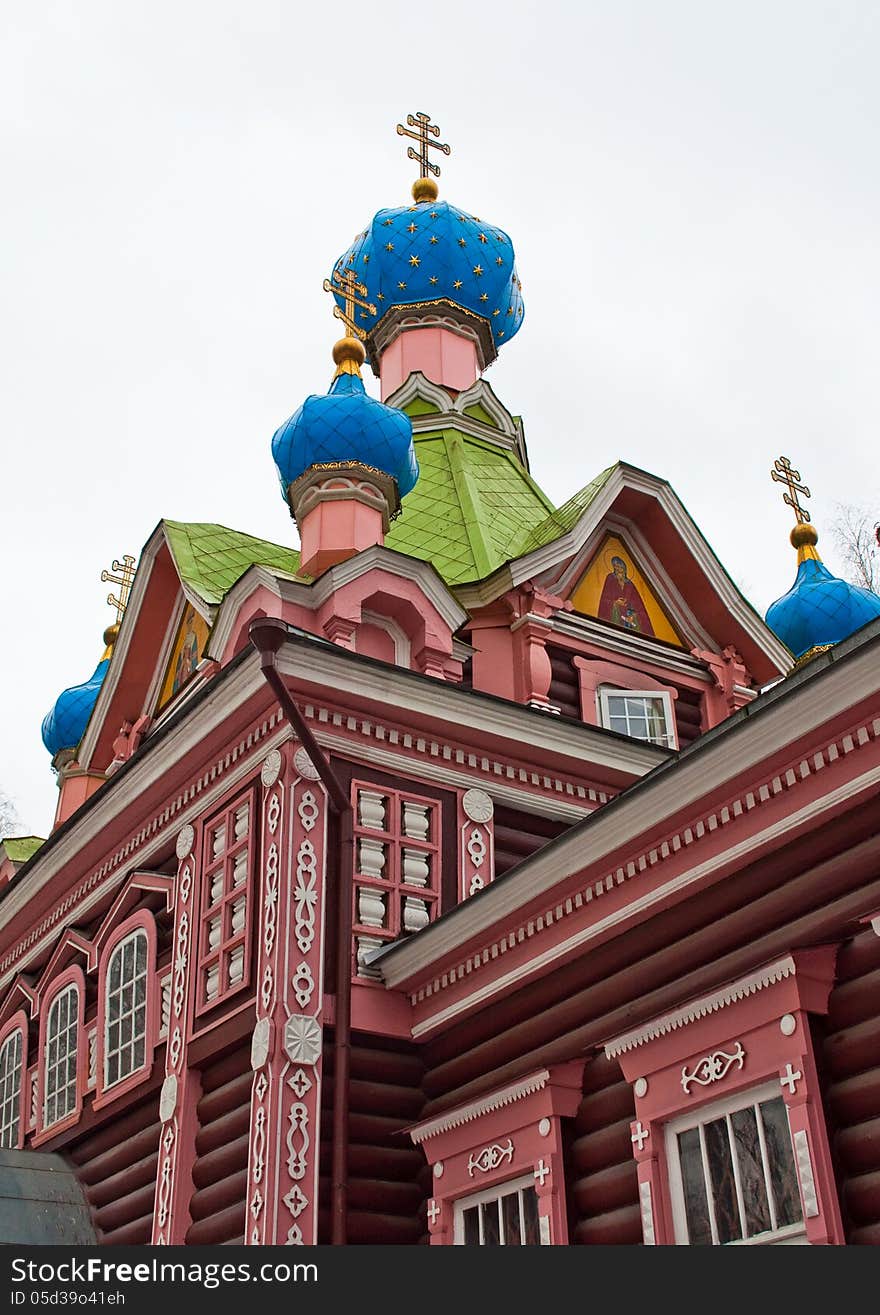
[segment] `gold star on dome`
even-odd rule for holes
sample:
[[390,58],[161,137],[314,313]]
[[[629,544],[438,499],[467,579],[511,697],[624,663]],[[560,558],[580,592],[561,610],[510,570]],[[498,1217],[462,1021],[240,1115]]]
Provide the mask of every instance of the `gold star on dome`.
[[523,312],[523,307],[519,306],[517,311],[517,315],[522,316]]
[[462,237],[462,238],[458,239],[458,243],[460,247],[465,247],[466,245],[466,239]]
[[456,290],[460,289],[463,285],[461,280],[454,280],[453,286]]
[[488,294],[484,293],[482,295],[481,293],[480,298],[479,298],[481,302],[485,302],[488,301]]
[[438,279],[437,276],[431,276],[429,280],[429,281],[432,285],[436,285],[438,283]]
[[494,309],[492,313],[493,317],[499,316],[500,312],[501,311],[497,308],[495,309]]
[[397,285],[400,290],[405,290],[406,288],[406,282],[404,281],[398,281],[398,285]]
[[505,335],[504,330],[500,330],[498,334],[499,338],[503,338]]
[[513,307],[509,306],[507,311],[507,315],[512,315],[513,313]]
[[467,217],[462,214],[458,214],[457,218],[459,222],[467,222]]
[[505,235],[500,232],[496,232],[495,236],[499,242],[503,243],[507,242],[506,241]]
[[369,259],[370,259],[369,253],[365,253],[363,257],[364,263],[369,263]]
[[393,243],[389,242],[385,245],[385,250],[389,252],[393,251],[394,247]]
[[480,242],[485,244],[488,240],[484,232],[480,232],[478,236]]
[[417,225],[412,221],[406,230],[412,234],[417,231]]
[[439,240],[437,236],[436,235],[432,235],[430,239],[430,244],[437,244]]
[[500,266],[503,265],[503,258],[499,256],[499,257],[496,258],[496,265]]
[[412,254],[409,259],[411,266],[416,267],[420,266],[420,259],[418,255]]
[[387,219],[383,221],[384,226],[391,226],[393,223],[393,218],[385,218]]
[[435,219],[439,217],[439,212],[433,211],[435,212],[430,212],[430,218]]
[[381,292],[377,294],[377,300],[379,301],[383,301],[385,300],[385,296]]
[[474,275],[478,277],[482,275],[484,271],[481,265],[477,264],[473,269]]

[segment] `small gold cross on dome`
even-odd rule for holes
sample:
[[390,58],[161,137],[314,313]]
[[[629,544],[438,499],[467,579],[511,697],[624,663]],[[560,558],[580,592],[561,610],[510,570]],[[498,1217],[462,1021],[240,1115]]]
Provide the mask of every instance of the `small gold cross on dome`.
[[806,508],[802,507],[798,499],[798,492],[808,499],[811,495],[809,488],[800,482],[801,478],[800,472],[792,467],[789,458],[782,456],[774,462],[774,467],[770,473],[773,480],[786,486],[786,491],[783,495],[783,501],[794,510],[799,524],[810,522],[810,515]]
[[[332,281],[325,279],[323,283],[323,290],[334,294],[333,315],[342,321],[351,336],[363,339],[367,335],[355,322],[354,317],[356,307],[372,315],[376,315],[376,305],[363,299],[367,297],[367,287],[360,282],[353,269],[347,269],[343,272],[335,268],[332,275]],[[335,300],[335,295],[344,298],[345,308],[341,309]]]
[[451,147],[447,144],[431,140],[431,137],[439,137],[440,131],[439,126],[430,122],[430,115],[418,111],[415,115],[407,115],[407,128],[402,124],[397,125],[397,134],[415,140],[418,144],[418,149],[408,146],[407,157],[418,162],[420,169],[420,177],[427,178],[430,174],[440,176],[440,168],[429,159],[428,152],[430,148],[436,149],[448,157],[451,153]]
[[109,582],[120,586],[119,595],[109,594],[107,600],[108,604],[116,609],[116,625],[120,624],[127,606],[136,570],[135,563],[135,557],[131,555],[124,555],[121,561],[114,559],[112,563],[111,571],[103,570],[101,576],[101,583]]

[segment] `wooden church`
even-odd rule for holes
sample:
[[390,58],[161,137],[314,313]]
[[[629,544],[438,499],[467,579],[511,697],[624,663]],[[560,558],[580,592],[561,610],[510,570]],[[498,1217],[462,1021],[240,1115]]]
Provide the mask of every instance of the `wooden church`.
[[[93,677],[58,697],[42,727],[60,786],[55,826],[47,840],[8,839],[0,849],[0,1146],[7,1160],[51,1152],[77,1182],[98,1240],[108,1244],[752,1245],[878,1243],[880,1232],[880,599],[831,575],[820,560],[799,473],[782,457],[773,470],[795,515],[793,587],[762,619],[738,590],[666,479],[617,461],[555,507],[531,477],[523,428],[483,376],[523,321],[523,295],[508,234],[438,196],[437,127],[420,113],[399,127],[420,167],[411,202],[378,212],[333,265],[327,285],[343,328],[329,391],[308,397],[272,438],[272,452],[301,547],[265,542],[218,525],[161,521],[139,555],[113,563],[118,617]],[[368,362],[382,400],[364,388]]]

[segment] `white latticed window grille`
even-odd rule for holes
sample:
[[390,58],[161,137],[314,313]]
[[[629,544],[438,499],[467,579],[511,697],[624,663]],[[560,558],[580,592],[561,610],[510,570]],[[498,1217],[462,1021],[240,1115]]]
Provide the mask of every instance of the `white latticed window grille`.
[[199,953],[199,1008],[205,1010],[246,984],[249,967],[249,918],[248,903],[252,862],[252,799],[237,800],[206,827],[204,877]]
[[43,1123],[46,1128],[75,1111],[77,1099],[78,1026],[79,1018],[79,991],[74,983],[60,991],[50,1006],[45,1037]]
[[125,937],[113,951],[108,966],[106,980],[104,1053],[104,1086],[108,1087],[124,1079],[145,1065],[146,1041],[148,939],[145,931],[140,929]]
[[805,1241],[801,1201],[786,1107],[777,1085],[701,1111],[700,1120],[680,1119],[667,1126],[667,1151],[677,1242],[695,1245],[786,1243]]
[[0,1147],[14,1149],[19,1146],[22,1070],[22,1031],[17,1029],[6,1038],[0,1051]]
[[676,744],[671,699],[669,693],[626,690],[604,687],[598,691],[601,723],[608,729],[648,742],[674,748]]
[[440,892],[440,809],[439,802],[356,781],[353,785],[355,824],[354,924],[356,976],[371,978],[379,975],[365,963],[368,955],[387,940],[422,929],[438,915]]
[[459,1201],[455,1205],[454,1240],[455,1245],[543,1245],[538,1210],[538,1198],[532,1177],[524,1177]]

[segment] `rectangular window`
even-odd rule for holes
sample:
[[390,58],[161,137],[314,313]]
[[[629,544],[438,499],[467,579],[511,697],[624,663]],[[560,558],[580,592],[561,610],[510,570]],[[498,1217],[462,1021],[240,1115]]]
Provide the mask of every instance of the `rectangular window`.
[[704,1109],[700,1121],[678,1120],[667,1126],[667,1147],[677,1242],[695,1245],[795,1242],[805,1239],[801,1204],[785,1101],[770,1087],[749,1097]]
[[365,963],[366,956],[385,942],[405,933],[418,932],[438,915],[441,889],[441,813],[439,801],[358,781],[352,784],[355,846],[354,903],[355,974],[362,978],[376,978],[378,974]]
[[148,942],[146,931],[140,930],[128,936],[113,950],[107,971],[105,1032],[104,1085],[108,1088],[144,1066],[146,1057],[147,974]]
[[43,1123],[44,1127],[49,1127],[75,1111],[77,1102],[77,1083],[79,991],[74,983],[60,991],[53,1001],[49,1011],[45,1037]]
[[248,984],[250,970],[249,901],[252,886],[254,809],[252,795],[234,802],[213,819],[205,828],[202,907],[199,943],[199,967],[198,1012],[204,1012]]
[[532,1177],[525,1177],[493,1188],[457,1202],[455,1206],[454,1241],[455,1245],[542,1245],[537,1195]]
[[641,740],[675,749],[676,745],[671,696],[666,692],[625,690],[603,687],[598,692],[601,724],[611,730]]
[[22,1071],[22,1031],[16,1028],[7,1038],[0,1049],[0,1148],[17,1149],[19,1145]]

